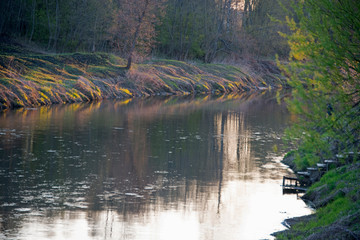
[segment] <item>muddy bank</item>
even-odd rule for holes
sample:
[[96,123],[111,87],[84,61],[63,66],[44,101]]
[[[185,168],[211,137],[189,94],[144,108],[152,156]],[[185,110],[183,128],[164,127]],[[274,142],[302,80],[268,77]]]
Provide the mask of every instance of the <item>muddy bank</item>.
[[[360,187],[359,183],[360,175],[360,164],[355,158],[350,162],[344,163],[339,166],[334,168],[323,174],[319,180],[313,183],[302,198],[303,200],[316,209],[316,213],[311,215],[285,220],[284,225],[290,229],[272,234],[278,239],[360,239]],[[296,173],[297,169],[294,163],[294,158],[293,154],[289,154],[285,157],[283,162],[291,167]]]
[[219,64],[192,64],[171,60],[152,60],[142,64],[137,64],[129,71],[124,69],[126,63],[123,59],[112,54],[104,53],[45,54],[34,52],[14,42],[0,39],[0,110],[22,107],[33,107],[54,104],[90,101],[111,98],[130,98],[138,96],[195,94],[199,93],[206,94],[227,93],[262,89],[267,88],[280,88],[286,84],[284,79],[274,63],[265,61],[257,61],[255,66],[263,71],[257,78],[252,77],[240,68],[232,66]]

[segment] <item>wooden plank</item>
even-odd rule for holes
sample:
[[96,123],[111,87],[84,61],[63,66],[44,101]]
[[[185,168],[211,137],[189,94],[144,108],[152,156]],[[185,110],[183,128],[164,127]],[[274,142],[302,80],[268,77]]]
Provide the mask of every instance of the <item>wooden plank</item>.
[[290,193],[301,193],[306,192],[307,189],[305,188],[299,187],[295,187],[293,188],[283,188],[283,194]]
[[320,168],[326,168],[327,166],[327,164],[321,163],[317,163],[317,167]]
[[310,176],[310,173],[308,172],[297,172],[298,175],[309,176]]
[[333,160],[327,159],[329,160],[324,160],[324,163],[328,164],[331,163],[338,163],[338,161],[337,160]]
[[318,168],[310,167],[306,169],[309,171],[318,171]]
[[283,188],[286,189],[290,189],[302,191],[306,191],[308,189],[303,187],[290,186],[288,187]]

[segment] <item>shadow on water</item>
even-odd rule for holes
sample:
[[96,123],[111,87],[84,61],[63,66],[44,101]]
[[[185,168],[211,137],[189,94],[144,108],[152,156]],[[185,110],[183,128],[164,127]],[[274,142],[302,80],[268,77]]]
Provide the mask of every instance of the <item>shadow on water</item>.
[[[285,126],[290,123],[291,117],[284,106],[278,104],[271,93],[246,94],[211,97],[211,96],[162,97],[117,101],[104,101],[87,104],[75,104],[5,112],[0,115],[0,224],[3,237],[41,239],[61,237],[91,239],[100,237],[106,239],[165,239],[172,230],[172,237],[196,239],[235,239],[248,236],[256,238],[253,231],[245,232],[252,219],[256,225],[256,214],[266,214],[267,210],[258,205],[270,201],[262,198],[273,197],[272,201],[279,201],[276,216],[272,213],[262,218],[266,221],[273,219],[273,223],[263,228],[259,236],[267,236],[279,228],[278,224],[286,217],[307,212],[303,204],[289,197],[282,197],[279,179],[289,171],[278,162],[282,152],[273,151],[282,145],[281,136]],[[298,208],[294,213],[282,213],[287,203]],[[182,231],[173,228],[177,226],[188,229],[189,237]],[[248,207],[256,205],[257,210],[250,211]],[[36,236],[34,228],[42,230]],[[235,226],[239,235],[234,235]],[[277,192],[274,196],[270,191]]]

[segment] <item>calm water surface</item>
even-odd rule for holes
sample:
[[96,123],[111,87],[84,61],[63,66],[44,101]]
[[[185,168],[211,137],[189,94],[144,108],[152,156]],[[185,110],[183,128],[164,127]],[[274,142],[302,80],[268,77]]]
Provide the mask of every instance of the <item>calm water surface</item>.
[[294,195],[282,195],[281,183],[282,176],[292,174],[280,161],[283,154],[281,137],[284,129],[292,120],[284,106],[278,105],[269,92],[222,97],[176,97],[137,99],[125,101],[105,101],[88,104],[76,104],[15,111],[0,114],[0,239],[159,239],[211,240],[244,239],[270,239],[272,232],[284,229],[281,223],[285,218],[308,214],[312,211]]

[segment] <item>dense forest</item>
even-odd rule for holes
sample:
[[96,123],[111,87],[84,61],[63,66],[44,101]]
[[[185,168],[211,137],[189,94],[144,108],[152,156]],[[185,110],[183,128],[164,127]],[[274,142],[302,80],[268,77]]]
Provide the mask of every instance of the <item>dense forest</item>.
[[199,59],[205,62],[211,62],[216,59],[236,59],[248,56],[272,56],[276,53],[282,57],[287,56],[289,49],[286,44],[286,40],[278,35],[278,31],[286,32],[287,26],[275,21],[271,21],[271,17],[282,20],[287,13],[280,5],[277,0],[200,0],[196,1],[188,0],[147,0],[143,1],[123,0],[64,0],[2,0],[0,4],[0,34],[20,38],[29,43],[35,43],[51,52],[77,52],[81,51],[90,52],[114,52],[122,56],[128,56],[131,51],[135,60],[146,56],[150,53],[157,56],[163,56],[183,60]]

